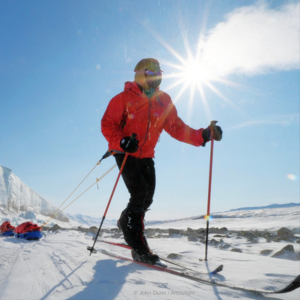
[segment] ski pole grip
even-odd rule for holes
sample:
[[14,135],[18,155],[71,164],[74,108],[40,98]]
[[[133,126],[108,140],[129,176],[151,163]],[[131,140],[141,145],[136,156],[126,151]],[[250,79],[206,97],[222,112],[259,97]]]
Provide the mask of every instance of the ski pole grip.
[[214,131],[215,125],[218,121],[211,121],[210,127],[211,131],[211,138],[213,141],[214,137],[214,133],[215,129]]
[[218,121],[213,120],[213,122],[212,120],[210,125],[211,133],[211,139],[213,139],[219,141],[222,139],[222,131],[220,132],[217,127],[216,124]]

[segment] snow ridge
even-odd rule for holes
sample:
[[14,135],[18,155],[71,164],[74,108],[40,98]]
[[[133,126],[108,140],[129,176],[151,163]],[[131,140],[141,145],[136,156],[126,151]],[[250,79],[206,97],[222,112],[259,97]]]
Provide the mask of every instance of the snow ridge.
[[[16,212],[23,212],[30,211],[34,213],[41,214],[45,216],[50,216],[57,208],[54,206],[41,196],[30,188],[24,183],[13,173],[11,169],[1,166],[0,167],[0,208],[3,208],[4,210]],[[68,222],[69,218],[62,212],[57,218],[59,220],[64,222]]]

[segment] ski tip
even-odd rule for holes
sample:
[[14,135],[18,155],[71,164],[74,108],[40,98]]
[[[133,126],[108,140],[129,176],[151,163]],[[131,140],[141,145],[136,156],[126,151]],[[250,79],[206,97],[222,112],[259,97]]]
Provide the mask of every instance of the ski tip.
[[296,289],[300,287],[300,275],[298,275],[291,283],[290,285],[294,287],[294,289]]
[[223,269],[223,265],[218,266],[214,271],[210,272],[210,274],[213,274],[211,275],[216,274],[217,274],[217,273],[222,271]]
[[299,283],[300,285],[300,275],[298,275],[294,280],[294,281]]
[[287,286],[280,290],[279,290],[272,293],[279,294],[286,293],[296,290],[294,289],[298,289],[300,286],[300,275],[299,275],[295,277]]

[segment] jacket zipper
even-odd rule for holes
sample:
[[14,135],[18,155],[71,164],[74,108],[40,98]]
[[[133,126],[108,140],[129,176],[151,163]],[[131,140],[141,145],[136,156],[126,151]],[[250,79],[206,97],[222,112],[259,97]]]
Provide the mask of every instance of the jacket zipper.
[[148,117],[148,121],[146,133],[145,135],[145,139],[143,143],[140,147],[140,157],[138,158],[141,158],[142,154],[142,148],[146,142],[147,141],[147,137],[149,129],[150,124],[150,120],[151,104],[151,99],[147,99],[149,100],[149,104]]

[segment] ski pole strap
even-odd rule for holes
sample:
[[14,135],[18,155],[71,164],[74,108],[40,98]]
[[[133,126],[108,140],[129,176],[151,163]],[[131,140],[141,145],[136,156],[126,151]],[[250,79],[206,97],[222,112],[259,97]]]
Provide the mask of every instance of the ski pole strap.
[[[99,178],[96,178],[96,181],[91,185],[83,192],[77,197],[62,209],[61,208],[65,202],[66,202],[79,186],[79,184],[77,187],[69,196],[54,212],[46,221],[41,227],[43,228],[46,224],[52,220],[52,219],[57,218],[58,215],[62,213],[62,212],[79,198],[86,192],[102,179],[118,165],[116,164],[112,167],[105,173]],[[87,178],[85,178],[81,183],[86,179]],[[91,173],[90,171],[89,175]]]

